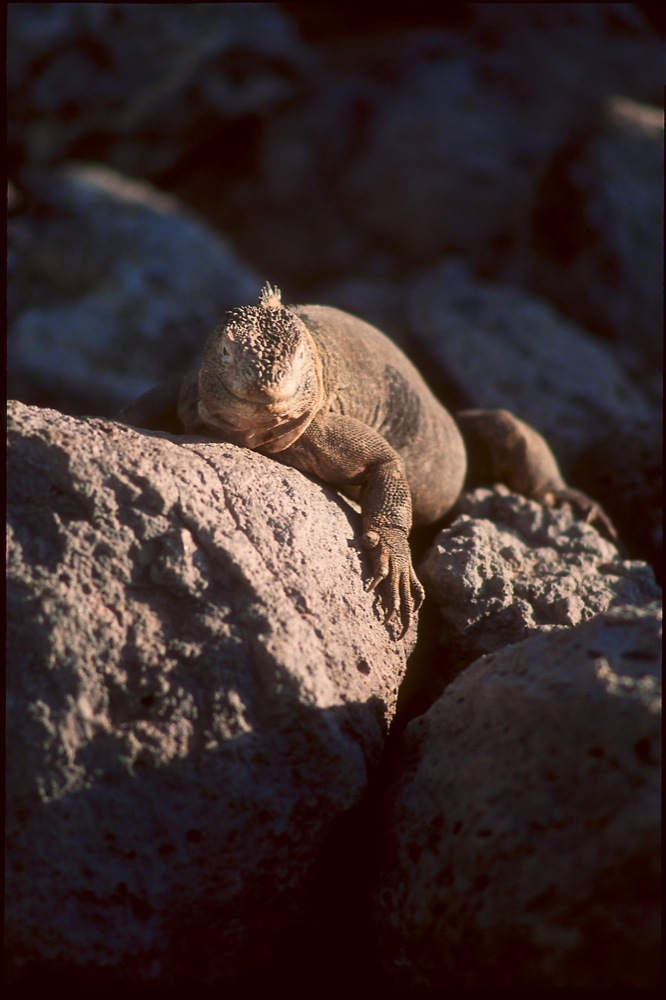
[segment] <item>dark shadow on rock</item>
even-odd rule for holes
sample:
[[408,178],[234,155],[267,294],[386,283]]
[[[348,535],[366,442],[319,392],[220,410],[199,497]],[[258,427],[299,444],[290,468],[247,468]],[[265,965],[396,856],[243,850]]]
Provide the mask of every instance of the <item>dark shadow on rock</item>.
[[[44,960],[39,934],[26,935],[16,923],[9,926],[6,947],[6,980],[14,985],[103,986],[108,984],[169,987],[197,984],[205,986],[286,986],[309,970],[330,934],[341,895],[339,877],[353,889],[359,858],[344,830],[354,830],[359,809],[343,810],[326,785],[326,770],[339,768],[339,749],[329,743],[332,732],[362,748],[369,727],[379,733],[384,706],[377,699],[323,710],[304,705],[294,681],[286,673],[274,679],[282,694],[266,711],[262,731],[239,735],[212,752],[200,746],[185,758],[157,767],[139,757],[132,774],[108,764],[109,743],[101,751],[95,785],[47,803],[24,801],[21,813],[28,898],[32,879],[62,913],[63,927],[75,925],[83,939],[99,934],[100,940],[127,937],[127,947],[119,949],[123,961]],[[132,842],[124,828],[131,816],[144,815],[143,841]],[[145,704],[136,704],[135,718],[146,720],[156,713],[157,703]],[[251,780],[254,768],[271,775],[264,783]],[[67,864],[81,869],[68,885]],[[105,867],[87,867],[86,854],[96,858]],[[376,770],[377,754],[371,753],[366,766]],[[30,841],[39,848],[30,864]]]

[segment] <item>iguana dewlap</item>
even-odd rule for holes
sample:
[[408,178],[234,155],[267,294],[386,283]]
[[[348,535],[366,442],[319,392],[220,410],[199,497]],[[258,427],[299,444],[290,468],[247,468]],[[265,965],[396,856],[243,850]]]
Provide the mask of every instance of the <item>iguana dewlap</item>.
[[[313,305],[284,307],[279,291],[266,284],[256,305],[231,310],[206,342],[200,370],[149,391],[120,414],[127,423],[145,427],[167,427],[162,418],[176,405],[183,432],[217,437],[260,452],[317,477],[361,503],[363,533],[356,544],[369,552],[373,574],[366,588],[372,591],[381,583],[387,621],[397,615],[403,635],[425,595],[412,566],[408,537],[412,525],[436,522],[452,508],[462,490],[467,468],[466,449],[457,423],[433,395],[414,366],[391,340],[368,323],[337,309]],[[550,450],[538,433],[505,411],[470,411],[459,415],[464,434],[469,433],[489,481],[498,480],[545,503],[569,501],[589,516],[603,516],[584,495],[568,490]]]

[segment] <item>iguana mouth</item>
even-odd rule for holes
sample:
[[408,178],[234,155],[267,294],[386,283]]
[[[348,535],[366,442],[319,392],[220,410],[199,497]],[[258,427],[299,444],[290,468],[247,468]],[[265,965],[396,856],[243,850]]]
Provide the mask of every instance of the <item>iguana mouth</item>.
[[298,417],[288,419],[271,427],[260,430],[250,431],[243,433],[245,446],[254,449],[259,449],[270,454],[283,451],[299,438],[313,418],[314,414],[307,412]]
[[302,435],[322,405],[324,393],[321,365],[313,344],[313,370],[306,372],[299,392],[292,391],[283,399],[276,395],[274,386],[270,386],[258,396],[240,394],[235,386],[223,385],[202,366],[198,379],[199,397],[197,408],[200,419],[213,430],[220,432],[231,443],[272,454],[285,450]]
[[274,416],[271,423],[259,426],[256,410],[247,422],[231,423],[227,414],[210,410],[199,400],[199,413],[202,420],[212,428],[222,432],[227,440],[234,444],[255,450],[260,449],[270,454],[284,450],[297,440],[312,420],[314,413],[307,411],[295,417],[283,416]]

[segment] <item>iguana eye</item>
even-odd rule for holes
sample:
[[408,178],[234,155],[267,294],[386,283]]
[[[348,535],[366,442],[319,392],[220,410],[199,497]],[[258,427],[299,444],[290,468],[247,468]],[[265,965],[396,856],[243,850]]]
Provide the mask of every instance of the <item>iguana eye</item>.
[[231,350],[228,343],[222,341],[220,349],[220,355],[223,360],[227,361],[231,359],[232,355]]

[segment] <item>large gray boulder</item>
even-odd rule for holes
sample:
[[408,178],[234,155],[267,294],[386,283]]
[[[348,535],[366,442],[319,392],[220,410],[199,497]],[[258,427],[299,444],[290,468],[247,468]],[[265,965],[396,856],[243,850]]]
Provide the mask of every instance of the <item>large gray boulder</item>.
[[606,987],[656,987],[660,979],[660,720],[661,612],[650,607],[613,609],[571,629],[535,637],[479,659],[453,683],[427,713],[408,725],[383,823],[387,839],[374,893],[379,965],[385,987]]
[[406,643],[392,641],[363,589],[363,565],[350,543],[358,517],[330,491],[270,459],[232,446],[144,433],[100,419],[81,419],[12,403],[9,423],[7,876],[5,920],[8,976],[16,983],[51,977],[70,983],[118,981],[140,985],[288,982],[308,955],[308,933],[317,926],[308,895],[314,865],[332,822],[359,801],[380,755],[405,667]]

